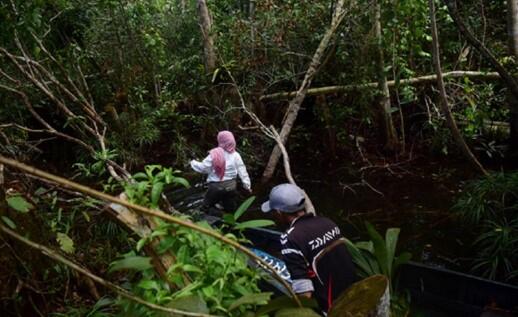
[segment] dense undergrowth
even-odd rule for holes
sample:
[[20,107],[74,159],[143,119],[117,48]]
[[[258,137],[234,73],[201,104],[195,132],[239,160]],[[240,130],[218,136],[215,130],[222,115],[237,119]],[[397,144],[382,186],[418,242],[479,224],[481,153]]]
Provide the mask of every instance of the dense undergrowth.
[[[203,157],[214,144],[214,135],[221,129],[231,129],[238,138],[238,147],[255,181],[259,178],[275,142],[265,137],[240,109],[238,95],[222,68],[232,71],[247,104],[266,124],[282,125],[287,100],[260,101],[260,96],[298,88],[311,57],[329,23],[332,7],[321,1],[208,1],[213,21],[213,33],[219,68],[210,72],[206,71],[196,5],[191,1],[79,1],[75,0],[41,1],[8,0],[0,3],[0,153],[118,196],[124,190],[131,201],[153,208],[166,208],[160,201],[162,190],[188,184],[180,175],[193,179],[186,170],[189,159]],[[431,84],[401,85],[402,79],[431,74],[428,1],[382,1],[382,48],[385,55],[384,76],[395,81],[390,91],[390,117],[397,131],[397,148],[386,149],[378,102],[378,88],[306,97],[287,146],[297,178],[323,176],[342,186],[337,171],[357,187],[371,190],[367,175],[375,170],[389,177],[400,177],[408,162],[436,160],[444,164],[465,164],[439,109],[435,91]],[[143,257],[144,240],[134,235],[107,211],[104,203],[7,168],[0,183],[0,222],[35,241],[56,248],[93,272],[106,276],[154,303],[171,303],[182,296],[147,266],[109,273],[110,264],[127,257]],[[502,81],[466,78],[447,80],[447,90],[455,119],[470,147],[486,166],[495,170],[510,170],[469,184],[459,196],[455,210],[477,234],[472,272],[492,279],[517,283],[517,184],[509,124],[508,90]],[[2,236],[0,259],[0,309],[12,316],[40,315],[71,316],[152,315],[150,310],[116,297],[71,270]],[[168,268],[174,273],[173,286],[183,290],[187,285],[175,280],[185,272],[201,283],[184,292],[205,312],[240,315],[267,302],[268,295],[250,296],[258,293],[259,273],[245,266],[246,259],[222,244],[169,224],[161,223],[154,236],[163,238],[159,245],[160,252],[172,252],[184,265]],[[369,1],[359,1],[350,10],[325,54],[313,87],[377,82],[373,11]],[[506,70],[516,70],[516,57],[507,51],[506,23],[501,15],[506,9],[502,1],[469,1],[462,1],[461,13]],[[437,11],[444,70],[494,71],[491,66],[476,50],[462,41],[444,5]],[[113,178],[110,168],[133,175],[136,183],[130,184]],[[241,306],[231,305],[245,296]],[[371,245],[363,244],[365,251],[373,250]]]

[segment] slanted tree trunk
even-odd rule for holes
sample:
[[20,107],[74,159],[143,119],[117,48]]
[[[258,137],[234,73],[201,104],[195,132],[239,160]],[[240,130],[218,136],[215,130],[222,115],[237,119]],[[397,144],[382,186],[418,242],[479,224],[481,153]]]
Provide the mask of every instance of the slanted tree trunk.
[[435,15],[435,11],[434,0],[429,0],[430,14],[432,37],[432,52],[434,68],[437,74],[437,83],[440,95],[440,104],[442,111],[445,116],[452,135],[455,141],[462,152],[470,162],[485,175],[489,175],[487,172],[471,151],[465,142],[457,126],[449,107],[443,80],[442,75],[440,59],[440,53],[437,30]]
[[383,128],[383,140],[385,144],[385,150],[394,151],[398,148],[398,139],[392,118],[391,111],[390,95],[385,72],[385,68],[383,48],[383,43],[381,21],[381,7],[380,0],[377,0],[375,6],[375,40],[376,62],[376,68],[378,83],[378,88],[380,93],[378,100],[379,109],[381,116],[381,121]]
[[205,0],[197,0],[197,4],[199,23],[201,31],[204,51],[204,59],[205,69],[207,73],[211,73],[215,70],[217,61],[215,49],[214,44],[214,40],[212,32],[212,20]]
[[[508,32],[509,54],[515,58],[515,63],[518,64],[518,0],[507,0],[508,10]],[[518,150],[518,97],[509,92],[508,93],[507,97],[510,110],[510,115],[509,119],[510,127],[510,135],[509,144],[513,152]],[[518,73],[514,72],[514,78],[518,81]]]
[[[304,79],[295,96],[290,102],[289,105],[280,135],[281,143],[285,144],[296,119],[301,105],[306,95],[306,93],[310,85],[317,72],[323,56],[328,46],[330,41],[341,22],[345,14],[344,4],[344,0],[339,0],[336,5],[330,28],[326,32],[313,56],[312,60],[305,75]],[[263,173],[263,182],[268,181],[272,177],[281,155],[281,149],[276,145],[272,152],[268,163]]]

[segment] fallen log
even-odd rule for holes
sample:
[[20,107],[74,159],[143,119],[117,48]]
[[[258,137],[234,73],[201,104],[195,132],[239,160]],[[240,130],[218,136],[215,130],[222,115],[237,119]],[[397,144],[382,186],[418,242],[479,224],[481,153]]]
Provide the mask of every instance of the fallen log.
[[[306,96],[310,96],[349,92],[354,91],[359,91],[367,89],[376,89],[378,85],[377,81],[371,83],[336,86],[330,86],[307,89]],[[502,77],[496,72],[464,71],[452,71],[450,72],[443,73],[443,78],[462,78],[466,77],[471,79],[486,80],[498,80]],[[399,80],[399,85],[414,85],[428,83],[435,83],[437,80],[437,75],[434,74]],[[282,92],[260,96],[260,101],[264,102],[267,101],[273,101],[287,99],[294,97],[296,95],[297,91],[293,91],[289,92]],[[393,87],[397,84],[395,80],[391,80],[386,82],[389,87]]]

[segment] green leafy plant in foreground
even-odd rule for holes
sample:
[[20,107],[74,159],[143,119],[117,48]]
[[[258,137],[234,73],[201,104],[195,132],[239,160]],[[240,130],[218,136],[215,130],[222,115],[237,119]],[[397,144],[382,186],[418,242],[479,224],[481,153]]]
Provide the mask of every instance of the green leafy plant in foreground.
[[166,168],[160,165],[147,165],[145,168],[145,172],[140,172],[133,175],[134,182],[125,184],[124,189],[129,201],[143,206],[147,206],[153,209],[158,208],[159,201],[165,186],[171,184],[180,185],[186,187],[190,186],[187,180],[177,175],[181,172],[178,170],[174,170],[171,168]]
[[265,219],[256,219],[243,222],[237,222],[240,218],[248,209],[255,200],[255,195],[245,200],[236,211],[232,214],[225,214],[223,217],[224,222],[237,230],[241,230],[249,228],[254,228],[270,226],[274,225],[273,221]]
[[354,243],[349,240],[346,240],[347,247],[358,270],[358,275],[366,279],[366,277],[379,274],[384,275],[388,278],[391,295],[391,308],[395,316],[404,315],[409,307],[409,300],[402,294],[396,294],[394,291],[394,279],[399,266],[407,262],[411,259],[411,254],[407,252],[403,252],[398,256],[396,256],[396,249],[400,228],[391,228],[387,229],[384,239],[371,223],[367,222],[365,224],[369,236],[371,241],[362,241]]
[[[247,311],[253,311],[259,305],[266,304],[272,293],[262,293],[257,285],[262,273],[258,270],[248,266],[248,257],[230,246],[218,240],[185,227],[155,219],[157,226],[149,236],[143,238],[137,243],[136,250],[126,254],[123,258],[112,263],[110,272],[129,270],[134,273],[130,276],[132,291],[150,302],[174,308],[201,313],[211,313],[229,316],[240,316]],[[157,165],[147,166],[144,173],[138,173],[133,176],[137,183],[125,185],[125,192],[129,199],[136,203],[153,208],[158,208],[158,202],[165,184],[177,184],[188,186],[187,181],[177,176],[175,171]],[[139,254],[142,248],[150,242],[159,256],[168,254],[174,256],[174,263],[167,270],[167,281],[159,277],[152,264],[150,258]],[[121,315],[142,316],[160,316],[160,313],[126,300],[120,300]],[[253,197],[241,205],[232,217],[234,224],[253,202]],[[223,231],[211,228],[204,220],[195,224],[210,230]],[[243,238],[227,232],[226,237],[235,241]],[[243,222],[242,229],[258,224]],[[184,220],[191,220],[188,216],[184,216]]]

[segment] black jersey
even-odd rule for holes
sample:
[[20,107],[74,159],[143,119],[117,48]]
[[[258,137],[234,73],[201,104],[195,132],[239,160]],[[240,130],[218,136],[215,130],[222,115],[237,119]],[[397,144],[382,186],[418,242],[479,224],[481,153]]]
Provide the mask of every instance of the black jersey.
[[333,301],[347,288],[356,281],[356,277],[351,257],[348,252],[339,228],[334,222],[327,218],[307,214],[295,220],[287,231],[281,237],[281,253],[293,280],[293,288],[296,293],[303,293],[311,291],[324,312],[328,311]]

